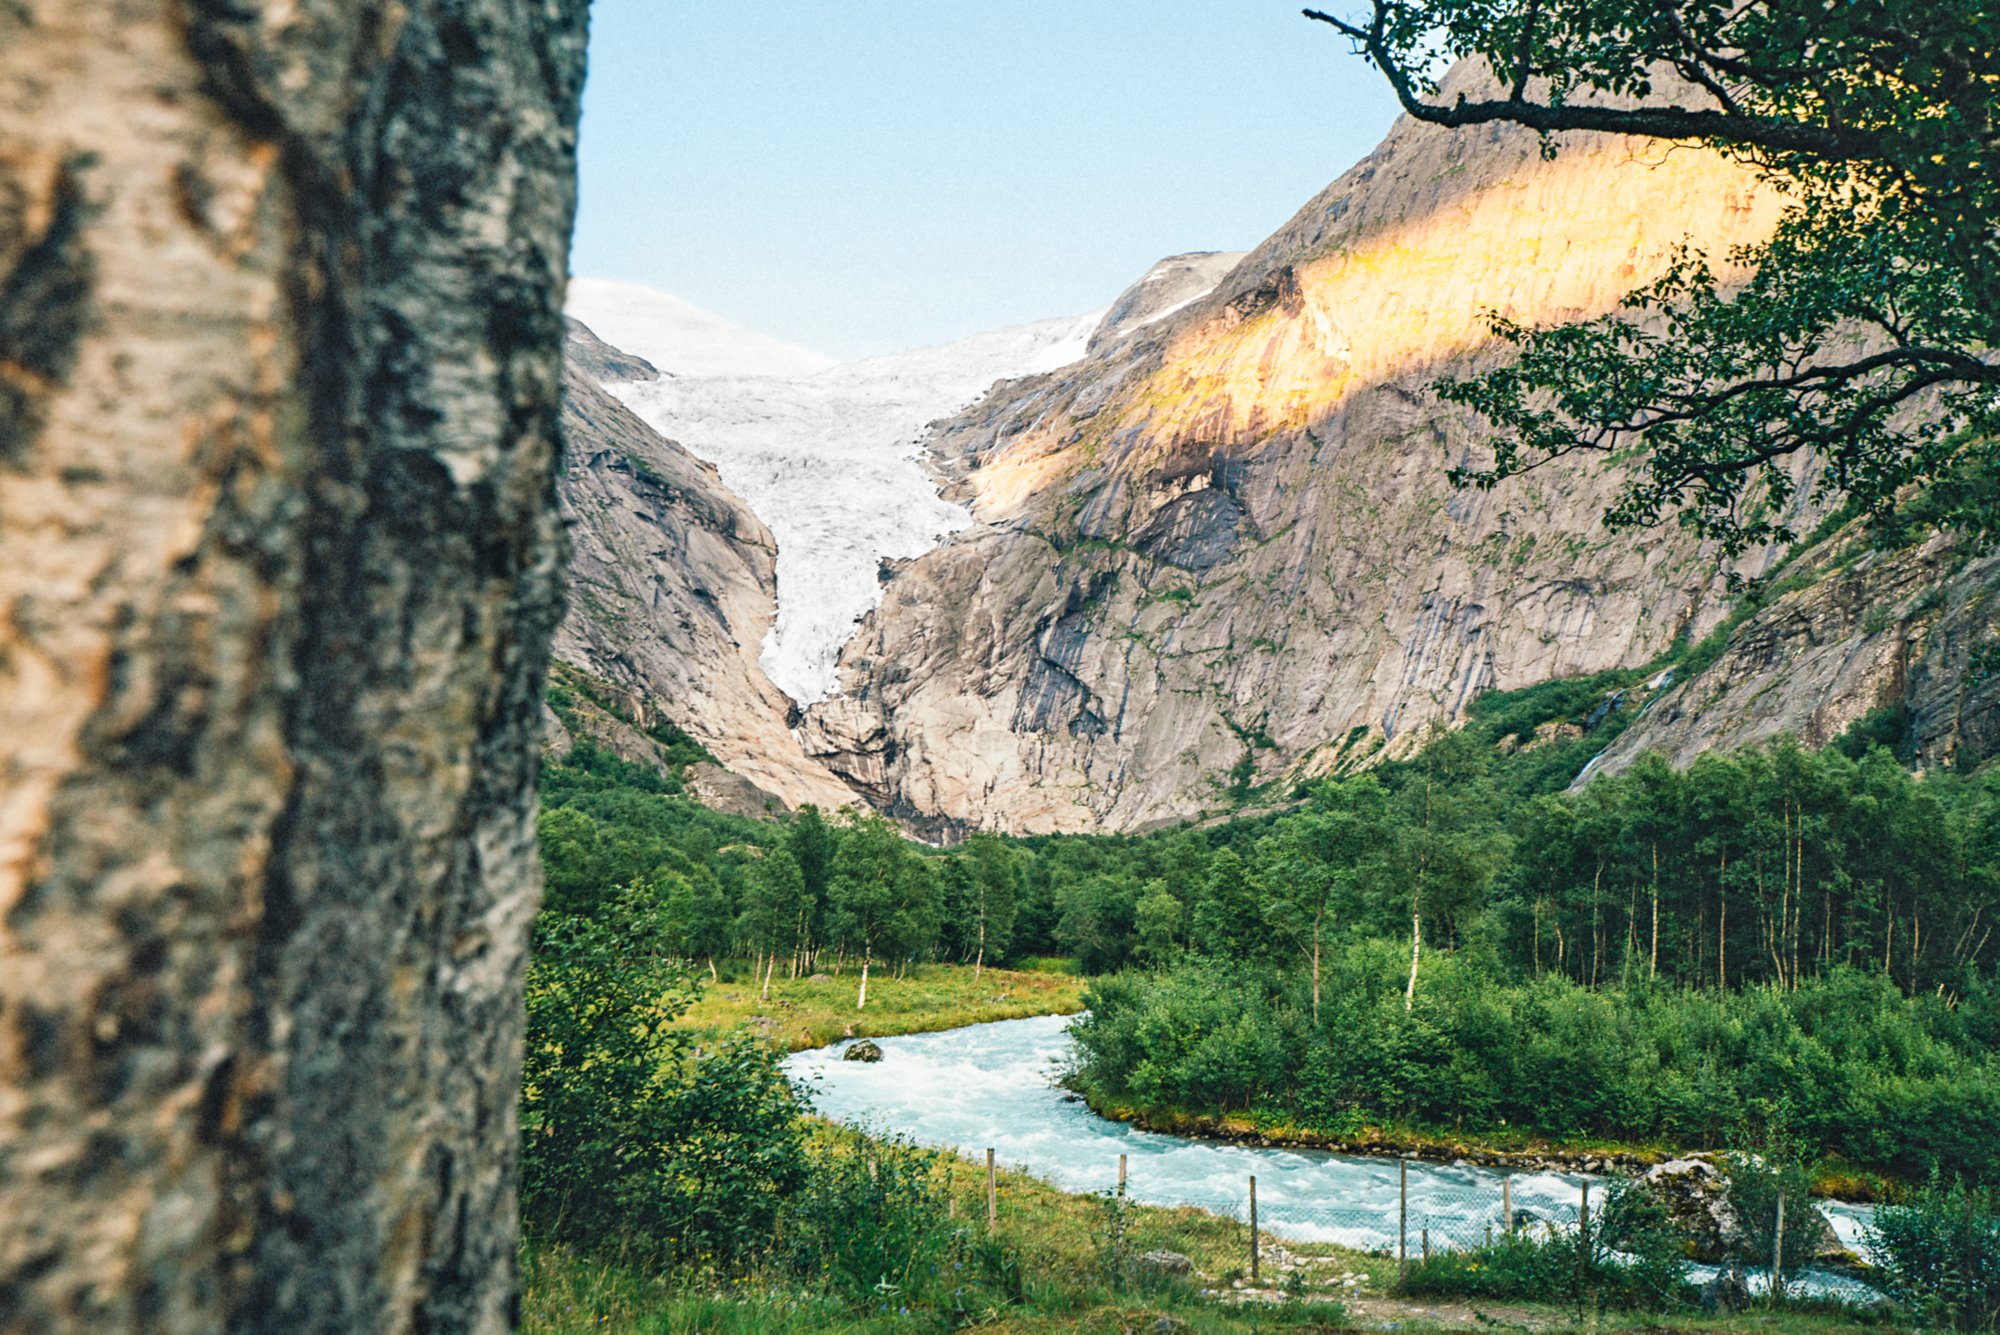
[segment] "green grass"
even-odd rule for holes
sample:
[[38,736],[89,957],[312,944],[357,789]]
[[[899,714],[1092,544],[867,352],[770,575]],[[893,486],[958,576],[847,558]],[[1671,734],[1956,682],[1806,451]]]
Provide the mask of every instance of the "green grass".
[[[1176,1331],[1346,1330],[1345,1309],[1324,1292],[1306,1294],[1277,1305],[1229,1308],[1202,1290],[1225,1288],[1247,1268],[1247,1233],[1237,1222],[1196,1211],[1125,1206],[1126,1252],[1167,1246],[1194,1259],[1196,1274],[1171,1278],[1107,1265],[1112,1209],[1104,1198],[1065,1193],[1016,1171],[999,1174],[996,1234],[1019,1261],[1019,1299],[981,1314],[977,1329],[1004,1332],[1149,1330],[1165,1317]],[[670,1283],[617,1260],[589,1260],[559,1248],[523,1250],[524,1331],[536,1335],[589,1331],[633,1332],[907,1331],[931,1328],[918,1319],[887,1313],[868,1315],[790,1285],[765,1283],[754,1275],[721,1281],[696,1277]],[[949,1163],[949,1194],[955,1216],[968,1231],[985,1233],[984,1166],[961,1159]],[[1291,1249],[1325,1256],[1334,1272],[1366,1270],[1375,1289],[1393,1282],[1393,1262],[1323,1246]]]
[[944,1030],[978,1023],[1081,1011],[1088,980],[1065,972],[986,969],[976,978],[970,965],[927,965],[914,967],[900,980],[884,969],[871,972],[866,1010],[855,1010],[859,969],[851,965],[821,982],[773,977],[769,1002],[761,1000],[761,979],[745,964],[724,972],[722,981],[708,984],[700,1000],[678,1021],[682,1027],[711,1032],[748,1028],[791,1050],[819,1047],[846,1037],[877,1037]]
[[[1239,1302],[1234,1284],[1247,1269],[1247,1233],[1239,1223],[1196,1211],[1127,1205],[1123,1213],[1128,1253],[1162,1246],[1190,1256],[1197,1272],[1190,1278],[1153,1277],[1107,1267],[1110,1208],[1102,1197],[1065,1193],[1021,1173],[1003,1172],[998,1183],[998,1235],[1020,1260],[1020,1299],[986,1311],[974,1326],[983,1331],[1041,1335],[1057,1332],[1212,1332],[1217,1335],[1272,1331],[1325,1332],[1390,1328],[1413,1333],[1481,1330],[1763,1332],[1769,1335],[1831,1335],[1868,1326],[1861,1317],[1810,1309],[1762,1308],[1736,1315],[1609,1313],[1581,1317],[1557,1305],[1396,1297],[1396,1261],[1325,1244],[1280,1243],[1308,1274],[1326,1276],[1280,1298],[1274,1285],[1260,1301]],[[646,1335],[734,1335],[738,1332],[906,1332],[934,1327],[894,1313],[866,1314],[793,1285],[765,1283],[754,1275],[727,1280],[690,1276],[671,1283],[614,1260],[591,1260],[563,1250],[530,1248],[523,1251],[525,1335],[596,1331]],[[968,1229],[984,1232],[984,1166],[960,1158],[950,1167],[953,1210]],[[1366,1277],[1351,1297],[1336,1288],[1341,1273]]]

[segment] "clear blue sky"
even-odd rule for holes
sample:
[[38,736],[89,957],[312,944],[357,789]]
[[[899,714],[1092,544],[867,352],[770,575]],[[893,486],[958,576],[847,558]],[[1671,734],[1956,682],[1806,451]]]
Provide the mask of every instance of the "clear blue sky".
[[575,272],[652,284],[754,329],[844,357],[930,343],[1003,325],[1102,306],[1160,256],[1195,249],[1249,249],[1379,140],[1394,116],[1388,90],[1330,29],[1303,19],[1295,0],[596,0],[582,142],[583,174]]

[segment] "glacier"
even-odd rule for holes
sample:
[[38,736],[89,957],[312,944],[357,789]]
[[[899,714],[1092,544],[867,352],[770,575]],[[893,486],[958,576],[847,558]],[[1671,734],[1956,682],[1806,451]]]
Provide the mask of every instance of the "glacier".
[[936,346],[844,363],[736,327],[678,299],[632,284],[580,279],[573,282],[568,311],[622,351],[641,356],[665,373],[657,380],[617,382],[605,387],[651,426],[710,463],[777,538],[778,610],[759,662],[772,682],[803,707],[838,691],[837,656],[858,623],[880,600],[882,563],[920,556],[970,521],[966,510],[943,499],[922,458],[926,425],[971,404],[998,381],[1055,370],[1081,358],[1104,312],[1039,321]]

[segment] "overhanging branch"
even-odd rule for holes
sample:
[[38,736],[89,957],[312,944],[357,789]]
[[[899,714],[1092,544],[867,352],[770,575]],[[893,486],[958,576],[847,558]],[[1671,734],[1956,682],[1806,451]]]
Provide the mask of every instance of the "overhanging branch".
[[1329,25],[1356,42],[1386,76],[1406,114],[1426,123],[1452,128],[1494,123],[1515,123],[1540,133],[1593,132],[1677,140],[1731,143],[1778,152],[1800,153],[1831,161],[1879,160],[1884,156],[1879,136],[1869,131],[1716,109],[1663,106],[1620,108],[1597,105],[1556,105],[1528,100],[1518,95],[1509,99],[1471,101],[1462,95],[1450,105],[1425,101],[1414,79],[1391,49],[1385,35],[1386,4],[1376,0],[1374,20],[1365,29],[1318,10],[1302,10],[1306,18]]

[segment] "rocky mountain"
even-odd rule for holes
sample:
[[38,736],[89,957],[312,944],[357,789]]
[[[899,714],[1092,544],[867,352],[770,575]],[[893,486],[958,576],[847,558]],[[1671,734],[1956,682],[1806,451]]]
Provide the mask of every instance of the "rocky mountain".
[[1244,252],[1196,252],[1164,258],[1115,300],[1091,335],[1086,350],[1094,356],[1150,325],[1171,316],[1213,290],[1244,257]]
[[[572,371],[611,393],[573,393],[578,438],[600,442],[564,491],[579,534],[579,594],[560,646],[567,658],[660,699],[733,770],[789,801],[864,798],[921,832],[1137,829],[1275,801],[1294,781],[1407,753],[1484,691],[1644,664],[1727,623],[1734,637],[1703,673],[1626,701],[1645,712],[1591,769],[1607,773],[1651,748],[1684,762],[1703,749],[1788,733],[1822,744],[1874,709],[1890,711],[1922,764],[2000,751],[2000,566],[1938,544],[1896,554],[1865,552],[1851,537],[1795,554],[1760,612],[1743,619],[1729,576],[1770,574],[1780,555],[1757,551],[1731,565],[1677,528],[1611,535],[1597,521],[1618,480],[1596,467],[1547,468],[1488,493],[1454,492],[1445,469],[1481,457],[1482,424],[1430,395],[1430,382],[1491,364],[1488,312],[1536,322],[1604,313],[1691,240],[1718,257],[1769,232],[1781,205],[1747,170],[1699,151],[1578,135],[1547,161],[1533,136],[1502,127],[1456,134],[1407,122],[1253,252],[1170,256],[1095,316],[1021,327],[941,347],[837,367],[638,288],[584,285],[571,311],[618,325],[617,349],[573,330]],[[648,496],[634,454],[671,459],[669,490]],[[648,422],[719,466],[720,475],[645,428]],[[663,524],[694,547],[660,543]]]
[[[785,807],[813,801],[831,809],[854,799],[848,787],[803,753],[789,726],[793,704],[758,667],[758,652],[776,614],[776,546],[768,528],[721,481],[714,467],[660,436],[603,389],[591,372],[615,381],[647,377],[651,364],[614,349],[572,319],[567,344],[563,420],[568,448],[557,491],[573,548],[569,605],[555,641],[555,658],[623,691],[622,714],[643,724],[660,714],[701,742],[726,769]],[[654,760],[645,730],[600,715],[591,730],[628,759]],[[754,809],[754,795],[736,791],[733,804]],[[565,745],[561,722],[551,719],[556,747]],[[720,790],[719,775],[704,779]]]
[[1731,601],[1717,556],[1675,529],[1611,536],[1597,526],[1614,479],[1581,468],[1542,471],[1488,494],[1454,493],[1445,466],[1479,455],[1480,426],[1426,394],[1426,383],[1491,358],[1485,311],[1536,321],[1598,313],[1657,272],[1684,238],[1718,252],[1766,234],[1780,206],[1746,171],[1701,152],[1579,136],[1546,162],[1532,136],[1505,128],[1455,134],[1407,122],[1200,298],[1105,339],[1079,364],[1003,386],[933,432],[931,457],[976,520],[938,549],[895,569],[883,602],[841,654],[841,692],[807,710],[807,748],[901,819],[932,829],[1133,829],[1239,805],[1272,781],[1340,770],[1417,746],[1430,720],[1453,721],[1477,692],[1649,661],[1678,636],[1701,637],[1727,614]]
[[1826,745],[1872,712],[1886,713],[1889,734],[1919,766],[1956,766],[2000,753],[2000,551],[1975,556],[1943,536],[1915,548],[1892,552],[1871,551],[1857,532],[1809,551],[1779,583],[1781,589],[1737,630],[1712,666],[1658,698],[1585,772],[1615,772],[1650,750],[1683,765],[1705,750],[1746,745],[1788,734],[1813,747]]

